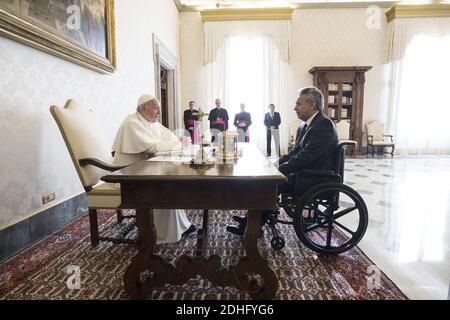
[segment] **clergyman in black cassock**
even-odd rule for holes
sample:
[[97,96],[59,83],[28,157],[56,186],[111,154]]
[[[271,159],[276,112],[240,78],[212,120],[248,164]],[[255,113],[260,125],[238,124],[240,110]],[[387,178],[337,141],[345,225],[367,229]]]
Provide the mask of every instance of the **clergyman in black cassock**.
[[215,142],[218,133],[224,131],[228,130],[228,123],[229,117],[226,109],[222,108],[221,105],[221,101],[220,99],[216,99],[215,103],[216,107],[209,112],[209,116],[208,119],[210,122],[210,129],[212,137],[212,138],[211,142]]
[[249,142],[249,126],[252,124],[251,117],[250,113],[246,112],[245,109],[245,105],[243,102],[240,106],[241,110],[241,112],[236,114],[235,117],[234,121],[234,125],[237,129],[239,135],[238,140],[240,142]]
[[184,123],[185,129],[189,132],[191,139],[192,143],[194,143],[198,142],[198,136],[199,138],[198,129],[195,125],[198,120],[198,116],[192,114],[194,113],[198,113],[198,110],[195,109],[195,102],[190,100],[189,105],[189,109],[185,110],[184,113]]

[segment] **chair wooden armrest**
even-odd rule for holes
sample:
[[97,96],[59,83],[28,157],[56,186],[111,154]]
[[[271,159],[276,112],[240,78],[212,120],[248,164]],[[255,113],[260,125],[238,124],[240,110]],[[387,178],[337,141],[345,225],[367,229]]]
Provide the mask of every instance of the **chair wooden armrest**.
[[92,165],[104,170],[106,170],[112,172],[123,168],[127,166],[117,166],[108,164],[100,160],[93,158],[83,158],[85,159],[80,159],[79,162],[80,166]]
[[372,144],[373,142],[373,135],[367,135],[367,143],[368,143]]
[[393,141],[393,135],[385,134],[383,134],[383,137],[389,137],[391,141],[392,143]]

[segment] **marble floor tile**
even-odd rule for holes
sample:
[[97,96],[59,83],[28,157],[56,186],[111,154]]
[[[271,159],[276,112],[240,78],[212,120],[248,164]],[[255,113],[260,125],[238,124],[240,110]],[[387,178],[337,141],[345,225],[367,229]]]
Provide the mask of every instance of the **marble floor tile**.
[[367,232],[359,246],[372,261],[393,280],[396,285],[411,299],[448,299],[450,287],[450,156],[397,156],[393,158],[357,158],[346,162],[345,180],[352,188],[359,190],[369,210],[369,223]]

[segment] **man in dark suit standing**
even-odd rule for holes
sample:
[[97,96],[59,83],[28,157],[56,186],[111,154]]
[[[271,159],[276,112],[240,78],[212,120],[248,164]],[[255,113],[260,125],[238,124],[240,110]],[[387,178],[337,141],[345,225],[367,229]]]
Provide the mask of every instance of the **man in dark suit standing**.
[[279,113],[274,111],[275,109],[274,103],[269,105],[270,112],[265,114],[264,123],[267,129],[267,156],[271,156],[271,137],[274,136],[275,147],[278,158],[280,155],[280,145],[279,126],[281,123],[281,118]]
[[241,102],[240,106],[241,112],[236,114],[235,117],[234,122],[234,126],[236,126],[239,136],[239,138],[238,138],[240,142],[249,142],[249,126],[252,124],[251,117],[250,113],[246,112],[245,109],[245,104]]
[[216,138],[218,133],[224,131],[228,130],[228,122],[229,118],[228,115],[227,110],[221,107],[221,100],[216,98],[215,102],[216,108],[212,109],[209,113],[209,115],[208,119],[210,122],[210,129],[212,138],[211,142],[215,142],[217,138]]
[[190,134],[191,139],[192,143],[196,143],[198,140],[198,130],[195,125],[198,120],[198,116],[192,114],[194,113],[198,113],[198,110],[194,109],[196,104],[195,105],[195,101],[190,101],[189,104],[189,109],[184,111],[184,122],[185,128]]
[[[304,169],[331,170],[334,169],[334,157],[336,148],[338,144],[338,139],[335,125],[332,120],[323,114],[324,100],[322,93],[315,87],[305,87],[299,91],[299,95],[294,110],[297,114],[298,118],[304,121],[298,128],[296,142],[294,147],[290,152],[279,159],[279,170],[289,179],[278,186],[278,192],[292,192],[295,185],[295,174]],[[227,231],[239,235],[243,235],[246,227],[246,217],[233,216],[233,219],[239,223],[239,227],[227,227]],[[264,224],[271,211],[262,211],[261,226]]]

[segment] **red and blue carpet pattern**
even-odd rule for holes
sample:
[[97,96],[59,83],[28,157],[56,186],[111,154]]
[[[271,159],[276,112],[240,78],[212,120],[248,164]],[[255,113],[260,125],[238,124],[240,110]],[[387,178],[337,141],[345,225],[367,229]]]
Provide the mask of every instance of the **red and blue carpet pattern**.
[[[123,274],[136,252],[134,245],[116,245],[109,243],[102,243],[93,249],[90,244],[88,218],[86,214],[67,225],[59,231],[44,239],[20,254],[0,265],[0,299],[130,299],[123,287]],[[380,286],[372,289],[367,285],[372,263],[357,247],[339,256],[319,256],[302,245],[296,236],[292,226],[280,225],[280,231],[287,243],[284,250],[277,252],[270,247],[271,234],[267,228],[263,238],[259,240],[259,250],[279,278],[279,287],[276,299],[406,299],[405,295],[381,272]],[[217,287],[198,276],[181,286],[167,285],[152,292],[150,299],[249,299],[248,295],[231,287]],[[236,263],[244,253],[240,237],[225,232],[226,225],[231,224],[231,215],[237,211],[210,211],[209,254],[217,254],[223,257],[223,263],[227,265]],[[181,253],[193,254],[195,246],[195,235],[191,236],[177,243],[157,246],[157,250],[169,261]],[[117,224],[115,212],[110,210],[101,210],[99,214],[99,224],[103,234],[115,235],[125,226],[126,219],[121,225]],[[66,269],[70,265],[80,266],[81,284],[80,289],[68,289],[66,283],[69,276]],[[201,226],[201,215],[193,211],[187,215],[197,226]],[[136,237],[135,229],[129,236]]]

